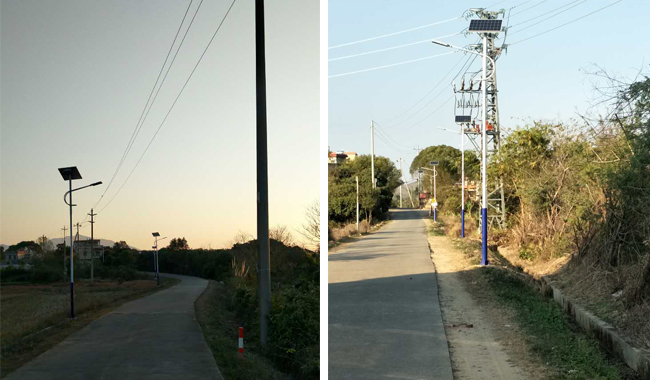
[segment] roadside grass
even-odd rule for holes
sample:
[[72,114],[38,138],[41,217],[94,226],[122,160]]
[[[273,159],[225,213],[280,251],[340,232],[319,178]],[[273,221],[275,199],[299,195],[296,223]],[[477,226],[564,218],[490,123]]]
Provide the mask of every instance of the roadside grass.
[[121,282],[97,280],[93,283],[81,281],[75,283],[75,320],[70,320],[69,283],[56,283],[44,285],[14,285],[2,284],[0,299],[0,348],[2,356],[0,362],[1,378],[7,375],[62,341],[74,332],[79,330],[98,318],[124,303],[167,288],[181,281],[174,278],[161,278],[161,286],[157,287],[154,280],[138,280]]
[[532,350],[539,354],[548,367],[553,370],[552,379],[632,379],[636,378],[632,370],[602,350],[595,338],[587,335],[576,325],[569,318],[559,306],[542,295],[518,276],[501,269],[486,267],[478,272],[487,281],[483,289],[489,289],[499,303],[514,311],[516,321],[525,333],[526,339]]
[[225,285],[211,280],[207,288],[195,303],[196,316],[221,373],[228,380],[251,380],[256,379],[267,380],[279,380],[292,379],[289,375],[282,373],[275,368],[270,360],[262,355],[255,336],[247,336],[245,330],[244,339],[244,353],[242,357],[238,352],[238,329],[241,324],[237,321],[235,310],[227,308],[230,303],[227,290]]

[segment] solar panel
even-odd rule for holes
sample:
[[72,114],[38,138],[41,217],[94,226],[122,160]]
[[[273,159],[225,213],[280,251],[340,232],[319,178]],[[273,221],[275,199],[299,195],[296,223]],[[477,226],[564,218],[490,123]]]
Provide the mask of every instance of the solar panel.
[[430,165],[434,166],[439,165],[439,161],[430,161]]
[[467,123],[471,122],[471,116],[455,116],[455,122],[458,123]]
[[495,19],[493,20],[471,20],[470,25],[468,31],[471,32],[477,32],[481,33],[490,32],[500,32],[502,24],[502,19]]

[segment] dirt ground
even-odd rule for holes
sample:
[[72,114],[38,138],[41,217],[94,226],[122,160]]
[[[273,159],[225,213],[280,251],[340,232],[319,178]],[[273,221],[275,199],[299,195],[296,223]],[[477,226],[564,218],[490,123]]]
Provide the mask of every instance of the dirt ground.
[[[549,373],[539,360],[528,348],[523,337],[508,311],[489,301],[489,296],[485,291],[480,277],[476,272],[481,268],[471,264],[466,255],[459,251],[446,236],[428,236],[431,252],[431,256],[437,271],[441,304],[451,356],[453,370],[455,379],[545,379]],[[432,221],[426,220],[428,227]]]

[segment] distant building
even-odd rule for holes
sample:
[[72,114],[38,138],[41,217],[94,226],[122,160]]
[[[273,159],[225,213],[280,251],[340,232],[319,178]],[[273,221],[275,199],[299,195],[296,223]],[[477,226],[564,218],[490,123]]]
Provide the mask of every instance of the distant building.
[[74,249],[75,259],[91,261],[91,249],[94,254],[95,258],[99,258],[103,257],[104,251],[104,246],[100,245],[100,240],[80,240],[74,242]]
[[346,156],[346,160],[353,161],[357,158],[358,154],[355,152],[344,152],[344,153],[347,157]]
[[355,152],[350,152],[338,151],[336,152],[330,152],[328,156],[328,164],[333,165],[338,165],[342,164],[345,160],[353,161],[357,158],[358,154]]
[[17,265],[18,263],[18,259],[17,252],[15,251],[6,251],[5,254],[5,263],[8,265]]

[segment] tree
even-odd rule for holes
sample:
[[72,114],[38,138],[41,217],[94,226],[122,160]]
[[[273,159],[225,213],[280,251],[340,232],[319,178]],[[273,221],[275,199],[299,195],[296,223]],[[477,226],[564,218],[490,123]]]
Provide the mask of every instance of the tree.
[[186,239],[184,237],[182,238],[173,238],[170,242],[167,248],[172,251],[183,251],[188,250],[190,249]]
[[269,238],[277,241],[282,243],[286,246],[293,246],[295,241],[294,238],[289,230],[286,225],[281,225],[270,229],[269,234]]
[[40,247],[41,252],[43,253],[47,253],[55,250],[53,243],[44,235],[39,237],[38,236],[37,243]]
[[372,189],[371,155],[362,155],[351,161],[347,161],[330,171],[328,185],[328,215],[330,221],[342,223],[354,220],[356,216],[356,182],[355,177],[359,177],[360,202],[368,218],[374,213],[376,214],[386,212],[390,207],[394,190],[401,184],[399,171],[390,159],[379,156],[375,156],[375,167],[376,189]]
[[320,205],[319,200],[315,200],[307,207],[305,212],[306,216],[306,222],[302,226],[301,235],[306,238],[312,249],[319,253],[320,245]]

